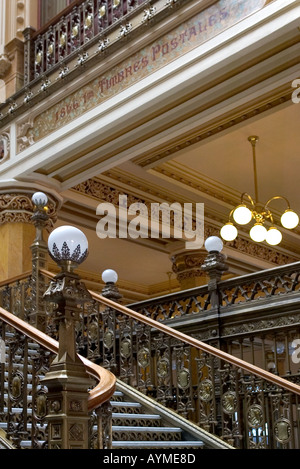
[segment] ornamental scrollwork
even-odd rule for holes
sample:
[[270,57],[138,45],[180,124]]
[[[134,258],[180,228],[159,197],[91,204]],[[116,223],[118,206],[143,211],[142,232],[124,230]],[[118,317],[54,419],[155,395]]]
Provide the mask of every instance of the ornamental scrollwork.
[[[6,223],[32,223],[32,218],[34,211],[32,200],[31,201],[32,194],[19,192],[21,193],[4,193],[0,194],[0,225]],[[50,197],[49,199],[47,207],[48,220],[46,224],[46,230],[51,231],[57,219],[57,206],[55,202]]]

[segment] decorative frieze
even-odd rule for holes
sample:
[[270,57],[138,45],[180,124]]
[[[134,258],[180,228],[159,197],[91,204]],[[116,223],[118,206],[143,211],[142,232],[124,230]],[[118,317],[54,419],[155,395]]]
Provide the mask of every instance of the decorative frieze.
[[[31,198],[33,193],[25,193],[20,192],[12,193],[9,192],[0,194],[0,225],[7,223],[32,223],[32,219],[34,207]],[[51,198],[49,198],[48,206],[48,211],[49,219],[46,225],[46,229],[51,230],[53,227],[57,219],[57,205],[55,201]]]

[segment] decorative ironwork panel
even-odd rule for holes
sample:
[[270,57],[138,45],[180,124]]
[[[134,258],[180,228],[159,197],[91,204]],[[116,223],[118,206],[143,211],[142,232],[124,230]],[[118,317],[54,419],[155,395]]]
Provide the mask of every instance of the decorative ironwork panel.
[[[26,84],[33,79],[41,76],[55,66],[59,64],[62,66],[65,60],[73,53],[80,50],[87,43],[103,33],[106,29],[125,17],[126,15],[134,10],[140,5],[147,2],[147,0],[87,0],[74,6],[57,22],[50,25],[46,31],[44,29],[32,40],[33,46],[27,47],[27,55],[33,51],[34,55],[34,77],[27,76]],[[27,57],[27,63],[31,62],[31,58]]]

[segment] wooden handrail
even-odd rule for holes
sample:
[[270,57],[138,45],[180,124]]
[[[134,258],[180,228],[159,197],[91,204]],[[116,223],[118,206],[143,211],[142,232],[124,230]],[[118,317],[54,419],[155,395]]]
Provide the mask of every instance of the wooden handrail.
[[32,272],[31,271],[27,271],[29,272],[26,272],[17,276],[12,277],[7,280],[3,281],[0,282],[0,287],[4,286],[9,285],[18,281],[23,280],[32,276]]
[[[262,378],[289,391],[293,392],[300,395],[300,386],[285,379],[279,376],[275,375],[252,364],[233,356],[214,347],[198,340],[177,330],[141,314],[127,307],[114,302],[92,291],[89,292],[95,300],[128,316],[136,320],[152,327],[166,334],[192,346],[199,350],[206,352],[233,365]],[[51,272],[41,269],[40,272],[49,278],[53,278],[55,276]]]
[[[91,411],[97,408],[111,398],[115,390],[116,382],[116,378],[112,373],[81,356],[80,357],[86,367],[88,374],[98,381],[98,384],[89,392],[88,403],[88,410]],[[7,311],[0,307],[0,319],[47,349],[56,354],[58,353],[58,342],[39,330]]]

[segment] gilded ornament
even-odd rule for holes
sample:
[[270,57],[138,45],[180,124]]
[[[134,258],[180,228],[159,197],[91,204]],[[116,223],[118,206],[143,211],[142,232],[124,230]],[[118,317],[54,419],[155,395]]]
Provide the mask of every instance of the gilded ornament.
[[99,18],[102,18],[106,13],[106,5],[104,5],[100,7],[99,10]]
[[45,417],[47,412],[46,403],[46,395],[44,394],[40,395],[39,395],[36,400],[36,415],[40,418],[41,418]]
[[18,399],[21,395],[22,389],[22,380],[20,376],[19,375],[15,375],[12,380],[11,383],[11,394],[14,399]]
[[177,383],[179,388],[183,390],[187,389],[189,387],[190,381],[190,372],[186,368],[182,368],[184,369],[179,370],[177,377]]
[[113,346],[114,336],[113,332],[111,331],[107,331],[104,335],[103,341],[104,345],[107,349],[109,349]]
[[291,425],[289,420],[284,418],[280,418],[282,419],[277,420],[274,426],[274,434],[276,439],[279,443],[284,444],[288,442],[291,438]]
[[85,20],[85,26],[87,29],[91,28],[92,24],[92,15],[89,14],[89,16],[88,14]]
[[39,52],[36,54],[36,57],[35,61],[37,65],[40,65],[42,60],[42,54],[43,53]]
[[157,373],[159,377],[164,378],[168,375],[170,366],[169,360],[165,358],[163,358],[159,360],[157,364]]
[[208,379],[204,379],[199,385],[198,393],[201,400],[205,402],[209,402],[213,397],[213,386],[212,382]]
[[131,341],[127,339],[126,339],[121,342],[120,352],[123,358],[129,358],[131,354]]
[[138,353],[137,355],[138,363],[142,368],[146,368],[150,363],[150,354],[149,349],[145,348],[142,348]]
[[254,404],[249,407],[247,415],[248,422],[250,426],[254,428],[258,428],[262,426],[263,422],[263,410],[261,406],[257,404]]
[[94,341],[96,340],[98,336],[98,332],[99,328],[97,322],[93,321],[89,326],[89,336],[92,341]]
[[231,414],[235,412],[237,408],[237,398],[236,393],[232,391],[229,391],[223,394],[222,401],[223,411],[228,414]]
[[66,34],[64,33],[63,32],[60,36],[60,44],[62,47],[66,45]]
[[73,26],[72,31],[72,37],[75,38],[78,36],[79,30],[78,25],[74,25],[76,26]]

